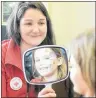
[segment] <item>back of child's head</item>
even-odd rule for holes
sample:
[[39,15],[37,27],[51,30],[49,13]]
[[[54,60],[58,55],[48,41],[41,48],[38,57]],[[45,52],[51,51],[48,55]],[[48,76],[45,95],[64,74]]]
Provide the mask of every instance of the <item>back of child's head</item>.
[[93,30],[89,30],[91,31],[88,31],[84,33],[83,33],[74,40],[70,49],[70,50],[76,61],[79,65],[81,69],[84,79],[88,85],[90,89],[92,89],[94,92],[96,87],[95,73],[96,69],[95,60],[96,57],[95,52],[96,52],[95,45],[95,31]]

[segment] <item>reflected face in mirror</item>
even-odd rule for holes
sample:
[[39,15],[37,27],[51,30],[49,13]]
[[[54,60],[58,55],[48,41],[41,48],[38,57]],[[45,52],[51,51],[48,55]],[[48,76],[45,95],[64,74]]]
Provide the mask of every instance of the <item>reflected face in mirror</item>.
[[39,46],[26,51],[23,56],[23,67],[24,75],[26,80],[29,84],[44,85],[48,83],[57,83],[57,82],[65,80],[68,76],[69,75],[68,72],[68,61],[66,51],[63,47],[51,46],[50,44],[49,46],[45,46],[39,47]]
[[43,77],[43,81],[49,81],[47,80],[51,81],[49,80],[53,81],[57,80],[58,78],[61,79],[59,78],[64,78],[63,72],[61,72],[65,70],[63,69],[61,69],[65,66],[63,65],[64,61],[63,63],[64,58],[62,56],[61,58],[60,50],[59,50],[55,48],[40,48],[42,49],[38,49],[34,51],[34,57],[35,67],[40,76]]
[[57,63],[58,63],[56,54],[55,53],[52,49],[48,48],[45,48],[41,49],[37,49],[34,54],[35,61],[35,65],[37,70],[41,76],[43,76],[47,77],[53,74],[53,73],[57,73],[57,69],[58,65]]

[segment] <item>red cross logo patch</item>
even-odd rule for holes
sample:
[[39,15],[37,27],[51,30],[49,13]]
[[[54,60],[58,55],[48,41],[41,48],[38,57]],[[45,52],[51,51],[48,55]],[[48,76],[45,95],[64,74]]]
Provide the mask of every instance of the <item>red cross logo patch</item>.
[[22,81],[19,77],[15,77],[11,79],[10,83],[10,87],[14,90],[19,90],[22,86]]

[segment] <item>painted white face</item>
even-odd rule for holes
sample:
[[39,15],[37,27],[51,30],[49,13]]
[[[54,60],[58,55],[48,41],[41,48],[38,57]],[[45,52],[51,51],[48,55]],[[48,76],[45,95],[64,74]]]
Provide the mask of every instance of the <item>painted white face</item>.
[[58,70],[58,64],[56,64],[57,58],[55,53],[52,49],[48,48],[44,48],[40,49],[37,49],[34,54],[35,59],[35,63],[37,71],[38,71],[41,76],[46,76],[47,77],[51,75]]
[[70,78],[74,86],[74,91],[80,94],[84,95],[84,93],[86,89],[87,85],[84,79],[79,65],[78,65],[72,55],[70,61],[70,65],[72,68],[70,70]]

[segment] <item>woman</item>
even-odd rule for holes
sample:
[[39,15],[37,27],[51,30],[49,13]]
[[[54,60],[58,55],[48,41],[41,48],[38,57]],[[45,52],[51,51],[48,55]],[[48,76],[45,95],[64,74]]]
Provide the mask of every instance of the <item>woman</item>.
[[[16,3],[16,6],[13,11],[8,20],[7,31],[10,39],[6,40],[2,42],[2,97],[32,97],[36,96],[35,92],[32,86],[29,87],[26,82],[24,78],[22,67],[22,55],[27,49],[40,45],[56,44],[55,43],[53,39],[53,34],[51,26],[51,21],[48,14],[46,9],[44,5],[40,2],[18,2],[20,3]],[[50,93],[49,95],[44,93],[46,95],[41,95],[45,97],[50,97]],[[53,91],[52,89],[49,91]],[[45,90],[46,92],[46,89]],[[54,95],[53,96],[54,98]]]

